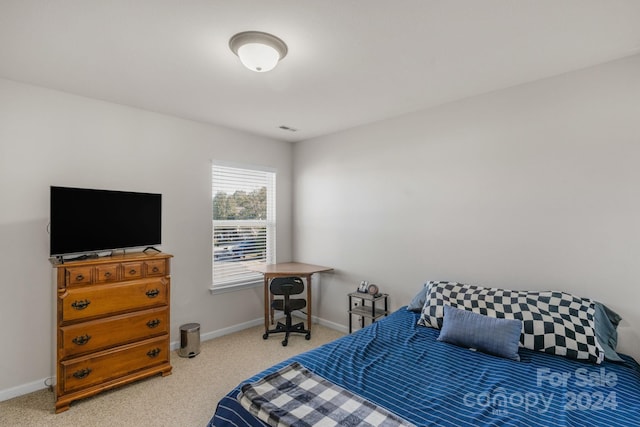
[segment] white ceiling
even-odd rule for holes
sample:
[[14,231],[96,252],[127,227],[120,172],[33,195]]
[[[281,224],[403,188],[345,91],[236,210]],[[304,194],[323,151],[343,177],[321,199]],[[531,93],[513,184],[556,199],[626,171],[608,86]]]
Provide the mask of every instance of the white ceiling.
[[[636,0],[175,0],[0,0],[0,77],[195,120],[212,123],[288,141],[303,140],[447,102],[594,65],[640,52],[640,1]],[[276,69],[268,73],[256,73],[245,69],[227,45],[232,34],[247,30],[271,32],[288,43],[289,52]],[[299,130],[295,133],[278,129],[282,124]]]

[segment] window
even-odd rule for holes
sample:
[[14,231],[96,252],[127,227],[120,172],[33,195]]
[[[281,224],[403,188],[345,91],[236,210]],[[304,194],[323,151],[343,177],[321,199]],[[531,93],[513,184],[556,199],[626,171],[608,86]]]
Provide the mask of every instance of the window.
[[213,290],[231,290],[243,285],[262,283],[262,274],[250,271],[246,267],[251,265],[273,263],[275,258],[275,172],[262,169],[252,169],[227,166],[213,163],[212,168],[213,232]]

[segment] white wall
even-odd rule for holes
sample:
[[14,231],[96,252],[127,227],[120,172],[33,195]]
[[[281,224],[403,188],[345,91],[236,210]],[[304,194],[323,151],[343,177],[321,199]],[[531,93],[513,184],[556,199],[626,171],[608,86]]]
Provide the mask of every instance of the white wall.
[[[638,195],[640,148],[640,55],[586,70],[482,96],[294,145],[293,153],[295,185],[293,189],[291,145],[243,133],[0,79],[0,324],[0,399],[41,388],[44,379],[53,375],[53,278],[48,260],[48,186],[63,185],[163,193],[163,250],[175,254],[172,269],[172,339],[177,340],[179,324],[199,321],[203,335],[262,318],[261,289],[210,296],[210,158],[263,165],[278,169],[278,261],[296,260],[335,267],[337,271],[315,278],[314,314],[326,321],[346,326],[346,294],[365,278],[391,294],[392,309],[405,304],[427,279],[456,280],[499,287],[564,290],[602,301],[624,316],[620,349],[640,359],[640,313],[636,308],[640,293],[636,281],[640,274],[640,199]],[[290,228],[292,199],[296,224]]]
[[49,186],[56,185],[163,193],[163,251],[173,253],[171,320],[172,341],[179,340],[179,325],[190,322],[200,322],[203,335],[262,318],[262,295],[261,288],[212,296],[208,290],[211,283],[211,204],[210,159],[270,166],[277,169],[278,213],[277,257],[281,261],[291,260],[291,170],[292,150],[289,144],[226,129],[4,80],[0,80],[0,325],[0,398],[6,398],[44,387],[43,379],[54,375],[53,329],[54,285],[51,266],[48,261]]
[[640,285],[640,55],[623,60],[473,98],[294,145],[294,259],[335,267],[335,273],[322,275],[315,314],[329,321],[346,325],[346,294],[365,278],[391,295],[393,309],[406,304],[426,280],[450,280],[512,289],[563,290],[602,301],[624,317],[618,349],[640,359]]

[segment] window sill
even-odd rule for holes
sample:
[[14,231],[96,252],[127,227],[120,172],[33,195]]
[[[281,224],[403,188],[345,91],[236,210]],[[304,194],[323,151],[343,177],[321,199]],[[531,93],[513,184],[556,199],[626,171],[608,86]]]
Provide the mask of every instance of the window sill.
[[209,289],[209,291],[212,295],[216,295],[230,292],[234,292],[263,286],[264,281],[260,280],[259,281],[255,281],[224,285],[220,285],[216,286],[212,285]]

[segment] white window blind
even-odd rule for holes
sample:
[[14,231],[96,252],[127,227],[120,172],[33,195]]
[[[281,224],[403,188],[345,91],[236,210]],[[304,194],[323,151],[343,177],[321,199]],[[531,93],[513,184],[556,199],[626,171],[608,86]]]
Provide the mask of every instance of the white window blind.
[[275,259],[275,172],[263,170],[224,166],[213,163],[212,169],[213,227],[213,285],[214,289],[233,287],[262,281],[262,274],[247,270],[249,265],[273,263]]

